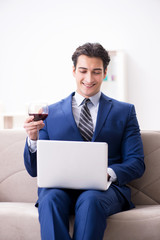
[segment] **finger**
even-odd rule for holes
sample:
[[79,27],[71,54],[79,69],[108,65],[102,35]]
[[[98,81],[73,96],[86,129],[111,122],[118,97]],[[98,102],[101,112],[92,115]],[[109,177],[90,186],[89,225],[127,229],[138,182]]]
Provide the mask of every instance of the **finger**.
[[29,129],[36,128],[36,127],[33,121],[32,122],[28,122],[28,120],[26,120],[24,124],[24,128],[27,129]]
[[33,121],[34,117],[35,116],[32,116],[28,117],[25,121],[25,123],[28,123]]
[[33,121],[34,117],[31,119],[32,118],[27,118],[25,122],[24,121],[24,126],[28,127],[26,126],[30,127],[35,126],[35,127],[44,123],[43,122],[42,120],[38,121]]
[[38,130],[42,129],[45,125],[42,121],[42,124],[41,124],[37,126]]
[[42,120],[41,121],[26,123],[24,123],[24,127],[26,130],[27,131],[33,131],[31,130],[35,131],[33,130],[37,131],[37,128],[39,130],[43,128],[45,124],[44,123]]

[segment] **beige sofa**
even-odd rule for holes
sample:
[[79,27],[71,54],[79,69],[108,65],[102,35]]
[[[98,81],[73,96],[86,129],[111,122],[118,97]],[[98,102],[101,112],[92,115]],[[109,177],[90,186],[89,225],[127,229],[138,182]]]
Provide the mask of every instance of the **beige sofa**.
[[[1,130],[0,133],[0,240],[40,240],[40,229],[38,219],[38,214],[37,209],[33,206],[37,198],[37,192],[36,179],[29,176],[25,170],[23,160],[23,151],[26,135],[23,130]],[[152,131],[145,132],[142,132],[145,156],[146,170],[142,178],[135,181],[130,184],[132,191],[132,199],[136,206],[136,208],[132,210],[116,214],[112,216],[108,219],[108,226],[104,238],[108,240],[160,240],[160,186],[159,188],[160,180],[160,132]],[[72,218],[70,224],[72,233],[74,219]]]

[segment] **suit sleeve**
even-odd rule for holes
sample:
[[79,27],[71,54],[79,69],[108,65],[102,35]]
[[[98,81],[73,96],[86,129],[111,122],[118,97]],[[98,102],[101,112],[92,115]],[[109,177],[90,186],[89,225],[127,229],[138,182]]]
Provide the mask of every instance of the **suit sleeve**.
[[37,152],[31,153],[29,150],[28,144],[26,139],[26,142],[24,150],[24,164],[27,171],[32,177],[36,177],[37,175]]
[[117,164],[112,164],[114,165],[110,166],[115,172],[117,176],[118,184],[120,186],[124,185],[137,178],[141,177],[145,170],[144,159],[143,147],[138,123],[136,116],[135,109],[133,105],[130,105],[130,108],[126,125],[124,132],[122,141],[121,150],[122,162]]
[[[37,152],[31,153],[29,149],[27,139],[26,142],[24,150],[24,164],[27,171],[32,177],[36,177],[37,175]],[[45,125],[43,129],[41,131],[40,129],[39,135],[39,139],[47,139],[45,140],[49,139],[46,124],[47,126],[47,122],[45,120]]]

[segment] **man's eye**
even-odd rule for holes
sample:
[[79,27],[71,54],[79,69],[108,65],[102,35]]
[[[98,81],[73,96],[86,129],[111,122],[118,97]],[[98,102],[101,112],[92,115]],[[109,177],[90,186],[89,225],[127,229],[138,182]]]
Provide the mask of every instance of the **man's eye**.
[[80,71],[80,73],[84,73],[83,74],[87,72],[85,71]]
[[101,73],[102,72],[95,72],[93,73],[97,75]]

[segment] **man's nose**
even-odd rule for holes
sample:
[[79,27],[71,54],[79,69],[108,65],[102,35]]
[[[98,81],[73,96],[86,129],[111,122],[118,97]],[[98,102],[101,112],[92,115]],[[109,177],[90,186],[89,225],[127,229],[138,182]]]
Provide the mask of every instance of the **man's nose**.
[[90,83],[91,81],[92,83],[92,74],[88,72],[86,76],[86,80],[85,78],[86,82]]

